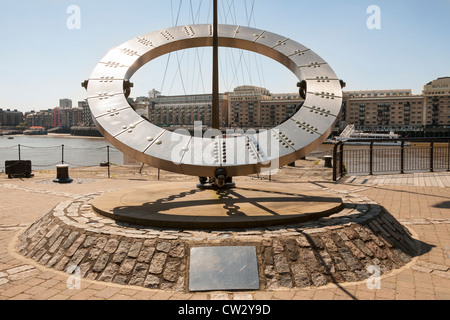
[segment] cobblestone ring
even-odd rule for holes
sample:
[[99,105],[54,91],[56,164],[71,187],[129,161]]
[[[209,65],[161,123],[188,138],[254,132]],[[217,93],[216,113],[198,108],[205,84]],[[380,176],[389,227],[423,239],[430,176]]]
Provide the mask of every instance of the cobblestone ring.
[[309,154],[328,137],[337,120],[342,104],[342,89],[339,79],[329,65],[311,50],[292,40],[269,32],[240,26],[226,25],[219,25],[219,46],[242,49],[258,53],[278,61],[294,73],[300,81],[306,81],[307,86],[306,99],[302,108],[287,121],[270,130],[238,137],[218,137],[214,139],[186,135],[172,132],[156,126],[137,114],[128,103],[124,91],[131,77],[142,66],[156,58],[168,53],[189,48],[213,46],[213,25],[191,25],[171,28],[157,31],[132,39],[109,52],[98,64],[91,75],[86,86],[89,105],[97,126],[103,135],[111,144],[130,157],[154,167],[169,171],[186,175],[212,177],[218,168],[225,168],[229,176],[241,176],[259,173],[268,168],[277,169]]

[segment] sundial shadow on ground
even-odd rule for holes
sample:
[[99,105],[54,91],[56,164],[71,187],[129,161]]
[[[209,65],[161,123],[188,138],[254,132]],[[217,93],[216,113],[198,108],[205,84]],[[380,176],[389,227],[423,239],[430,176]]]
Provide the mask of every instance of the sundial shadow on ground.
[[[173,209],[182,208],[188,212],[193,207],[205,207],[211,205],[216,205],[221,204],[226,211],[228,216],[247,216],[247,214],[241,210],[239,204],[249,204],[268,214],[280,217],[280,213],[273,210],[268,206],[263,205],[266,203],[272,204],[276,202],[297,204],[314,201],[319,203],[323,202],[327,202],[331,200],[336,200],[336,197],[309,197],[301,194],[272,191],[259,189],[241,188],[233,188],[235,189],[215,190],[214,192],[218,199],[189,199],[190,196],[200,193],[207,192],[207,190],[192,189],[191,191],[178,193],[166,198],[162,198],[152,202],[144,203],[139,209],[145,210],[152,214],[162,214]],[[126,211],[128,210],[135,211],[137,207],[133,206],[127,207],[117,207],[114,212]],[[260,197],[256,196],[249,197],[245,194],[245,190],[264,195]]]
[[267,184],[259,182],[246,182],[235,188],[214,190],[194,189],[188,185],[172,184],[154,185],[116,192],[99,197],[93,201],[94,210],[103,215],[118,221],[156,227],[175,227],[180,229],[203,228],[223,229],[232,227],[239,228],[253,228],[305,221],[320,218],[341,211],[344,206],[341,198],[325,191],[297,188],[293,191],[289,184]]

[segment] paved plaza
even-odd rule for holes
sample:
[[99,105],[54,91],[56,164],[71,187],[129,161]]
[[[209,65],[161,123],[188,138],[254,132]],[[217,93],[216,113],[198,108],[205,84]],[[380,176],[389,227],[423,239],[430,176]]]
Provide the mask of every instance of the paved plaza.
[[[2,204],[0,214],[0,300],[140,300],[353,300],[446,300],[450,298],[450,173],[433,173],[389,176],[348,177],[338,183],[332,182],[323,175],[306,177],[305,172],[297,168],[286,168],[279,180],[287,179],[313,189],[319,187],[368,200],[382,207],[411,232],[414,238],[422,243],[422,252],[400,268],[390,271],[379,279],[379,287],[370,286],[368,281],[335,283],[319,286],[312,284],[304,288],[276,286],[270,290],[235,292],[190,292],[186,290],[165,290],[93,280],[83,277],[79,283],[73,280],[75,276],[57,268],[48,268],[19,253],[17,246],[20,236],[34,223],[52,210],[67,203],[101,193],[144,186],[150,183],[163,183],[170,181],[197,182],[195,178],[179,177],[163,173],[160,182],[152,175],[116,175],[111,180],[100,174],[81,170],[71,172],[74,183],[66,185],[52,183],[55,173],[51,171],[35,173],[35,178],[9,180],[4,174],[0,174],[0,200]],[[162,232],[157,237],[168,240],[179,235]],[[207,239],[214,237],[212,233],[203,235]],[[167,250],[170,256],[178,254]]]

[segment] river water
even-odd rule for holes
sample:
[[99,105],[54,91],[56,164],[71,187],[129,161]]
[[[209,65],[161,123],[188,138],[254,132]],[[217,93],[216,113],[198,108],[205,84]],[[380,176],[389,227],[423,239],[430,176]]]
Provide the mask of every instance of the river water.
[[[110,146],[110,162],[116,165],[124,165],[124,157],[122,153],[116,149],[108,142],[104,138],[82,137],[76,137],[68,135],[51,134],[44,136],[28,136],[24,135],[4,136],[0,136],[0,172],[5,171],[5,161],[14,160],[19,160],[19,144],[20,146],[20,160],[31,160],[33,170],[43,170],[54,169],[57,164],[64,162],[72,167],[77,167],[98,166],[102,162],[107,161],[107,146]],[[331,146],[327,145],[323,145],[309,156],[316,157],[322,157],[325,155],[331,155]],[[14,139],[7,139],[11,137]]]
[[[108,145],[110,162],[115,165],[124,165],[124,155],[103,138],[83,137],[77,137],[66,135],[51,134],[46,136],[27,136],[23,135],[7,136],[0,136],[0,172],[5,172],[5,161],[12,160],[19,160],[19,144],[20,146],[20,159],[32,161],[32,170],[43,170],[54,169],[57,164],[61,164],[63,160],[72,167],[90,167],[99,166],[101,162],[106,162],[108,158]],[[400,147],[375,147],[373,154],[373,168],[375,172],[399,172],[401,168]],[[344,162],[348,173],[368,174],[370,167],[369,161],[370,157],[368,146],[347,146],[344,155]],[[423,170],[427,171],[431,167],[429,146],[413,145],[405,150],[404,168],[406,171]],[[450,155],[447,145],[435,146],[433,163],[435,169],[448,170]],[[332,155],[333,145],[323,144],[307,157],[312,158],[322,158],[327,155]]]
[[[98,166],[102,162],[108,160],[107,151],[109,145],[110,162],[117,165],[122,165],[124,161],[122,153],[113,147],[104,138],[78,137],[67,135],[28,136],[22,135],[16,135],[14,136],[0,136],[0,172],[5,170],[5,161],[12,160],[19,160],[19,144],[20,146],[20,160],[31,160],[33,170],[37,170],[54,169],[56,165],[62,163],[62,159],[66,163],[73,167]],[[12,137],[14,139],[7,139]]]

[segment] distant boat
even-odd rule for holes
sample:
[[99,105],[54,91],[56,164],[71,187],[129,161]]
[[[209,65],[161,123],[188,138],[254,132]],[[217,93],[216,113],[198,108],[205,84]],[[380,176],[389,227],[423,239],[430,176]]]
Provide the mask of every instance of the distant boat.
[[12,140],[13,139],[15,138],[11,136],[10,136],[6,139]]
[[[394,140],[392,141],[375,142],[372,144],[379,146],[400,146],[403,142],[395,140],[397,139],[401,139],[401,136],[392,132],[388,134],[372,133],[367,133],[356,131],[354,125],[350,125],[343,131],[341,135],[335,138],[336,141],[341,141],[347,144],[358,145],[370,145],[371,143],[370,141],[366,142],[352,141],[355,140],[368,140],[377,139]],[[409,143],[405,143],[405,145],[410,145]]]

